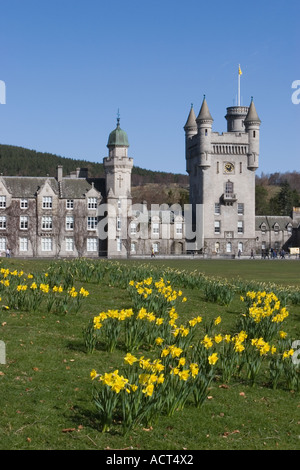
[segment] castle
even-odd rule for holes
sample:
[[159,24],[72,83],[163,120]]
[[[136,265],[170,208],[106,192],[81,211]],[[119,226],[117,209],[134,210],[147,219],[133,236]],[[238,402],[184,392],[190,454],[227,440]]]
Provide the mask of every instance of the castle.
[[212,128],[213,121],[205,96],[197,118],[192,106],[185,125],[186,165],[190,185],[190,204],[183,206],[153,206],[148,211],[147,204],[133,205],[131,194],[131,174],[134,160],[128,156],[129,141],[126,132],[121,129],[119,116],[116,128],[110,133],[107,144],[108,156],[103,159],[105,178],[89,178],[86,169],[77,168],[71,175],[64,176],[62,167],[58,165],[56,177],[33,177],[0,176],[0,252],[3,256],[9,249],[15,257],[95,257],[104,256],[110,258],[149,256],[156,253],[167,256],[191,253],[210,257],[219,256],[248,256],[252,253],[265,253],[299,246],[300,208],[295,208],[291,217],[255,216],[255,172],[259,165],[260,120],[252,99],[249,107],[233,106],[226,109],[227,132],[221,133],[214,132]]

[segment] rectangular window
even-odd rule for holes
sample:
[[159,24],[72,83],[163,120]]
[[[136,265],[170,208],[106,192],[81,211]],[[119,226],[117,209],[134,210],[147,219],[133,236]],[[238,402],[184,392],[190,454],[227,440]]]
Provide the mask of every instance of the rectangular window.
[[121,229],[121,219],[118,215],[117,220],[117,230],[120,231]]
[[68,238],[66,238],[65,241],[66,251],[70,252],[74,251],[74,238],[70,237]]
[[214,233],[216,234],[220,234],[220,221],[215,221],[214,224]]
[[42,229],[45,230],[51,230],[52,228],[52,217],[50,216],[43,216],[42,219]]
[[133,221],[130,225],[130,231],[131,235],[135,235],[137,232],[137,224],[134,222]]
[[74,217],[72,216],[66,216],[66,230],[73,230],[74,228]]
[[52,251],[53,242],[52,238],[48,237],[43,237],[41,241],[42,250],[43,252]]
[[0,196],[0,208],[6,208],[6,196]]
[[120,252],[122,251],[122,239],[118,238],[117,239],[117,251]]
[[0,251],[5,251],[6,249],[6,238],[4,237],[0,237]]
[[97,198],[88,198],[88,209],[96,209],[97,207]]
[[159,234],[159,223],[153,223],[152,226],[152,233],[155,234]]
[[26,216],[20,216],[20,229],[23,230],[27,230],[28,228],[28,217]]
[[2,230],[6,229],[6,216],[0,216],[0,229]]
[[232,182],[229,181],[225,183],[225,195],[230,197],[230,195],[231,197],[234,191],[233,190],[234,187]]
[[97,238],[87,238],[87,251],[90,252],[96,252],[97,250],[98,242]]
[[242,233],[244,232],[244,228],[243,221],[238,221],[237,227],[238,229],[238,233]]
[[67,199],[66,202],[66,209],[71,210],[74,208],[74,200],[72,199]]
[[87,229],[90,230],[96,230],[97,226],[97,217],[88,217],[87,220]]
[[28,250],[28,239],[26,238],[19,238],[19,251],[22,252],[27,252]]
[[218,215],[221,213],[221,208],[220,203],[215,203],[215,207],[214,212],[217,216]]
[[242,203],[238,203],[238,215],[243,215],[244,213],[244,204]]
[[42,205],[43,209],[51,209],[52,207],[52,197],[50,196],[43,196],[43,198]]
[[157,243],[153,243],[152,248],[153,246],[153,251],[156,253],[160,252],[159,251],[159,244]]
[[21,200],[20,198],[20,208],[23,209],[27,209],[28,207],[28,199],[26,199],[22,198]]
[[182,234],[182,225],[181,223],[177,223],[176,226],[176,234]]
[[136,253],[136,243],[131,243],[131,251],[132,253]]

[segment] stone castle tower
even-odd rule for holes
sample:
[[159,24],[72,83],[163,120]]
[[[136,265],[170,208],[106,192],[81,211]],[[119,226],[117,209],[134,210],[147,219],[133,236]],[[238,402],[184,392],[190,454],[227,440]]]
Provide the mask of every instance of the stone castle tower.
[[259,163],[259,135],[261,122],[258,116],[252,99],[249,107],[241,106],[228,107],[226,116],[227,124],[227,132],[219,133],[212,130],[213,119],[210,113],[205,96],[197,118],[192,106],[184,128],[186,144],[186,169],[189,175],[190,191],[190,203],[192,207],[197,236],[195,248],[209,254],[214,253],[227,254],[250,253],[255,246],[255,173]]
[[107,215],[108,224],[107,227],[107,252],[109,257],[118,257],[127,256],[128,246],[128,216],[130,212],[132,202],[131,191],[131,175],[133,164],[133,159],[128,157],[128,152],[129,144],[127,134],[120,126],[120,119],[118,116],[117,123],[117,127],[110,133],[107,145],[109,152],[109,156],[103,159],[105,174],[107,195],[106,196],[108,210]]

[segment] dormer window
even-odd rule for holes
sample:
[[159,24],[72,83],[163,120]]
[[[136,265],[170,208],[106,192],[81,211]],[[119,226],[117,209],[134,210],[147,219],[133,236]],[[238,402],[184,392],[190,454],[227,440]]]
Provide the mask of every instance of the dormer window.
[[274,231],[276,235],[280,232],[279,231],[280,228],[278,223],[275,223],[274,226]]

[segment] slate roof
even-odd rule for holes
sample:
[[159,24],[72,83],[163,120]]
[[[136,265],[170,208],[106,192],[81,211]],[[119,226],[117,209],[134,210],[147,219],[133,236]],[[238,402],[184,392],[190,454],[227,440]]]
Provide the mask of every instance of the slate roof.
[[38,191],[48,180],[48,182],[55,194],[56,194],[62,198],[69,199],[73,199],[84,198],[86,193],[94,186],[95,189],[100,192],[104,199],[106,195],[105,186],[105,178],[63,178],[62,182],[59,184],[56,178],[52,177],[27,177],[21,176],[17,177],[3,176],[2,180],[10,194],[14,197],[19,198],[32,198],[36,197]]
[[274,230],[274,225],[277,223],[279,227],[279,230],[285,230],[287,229],[287,225],[290,224],[295,227],[295,223],[291,217],[287,216],[256,216],[255,219],[255,230],[257,231],[261,230],[261,226],[263,223],[266,225],[266,229],[267,231],[272,230]]

